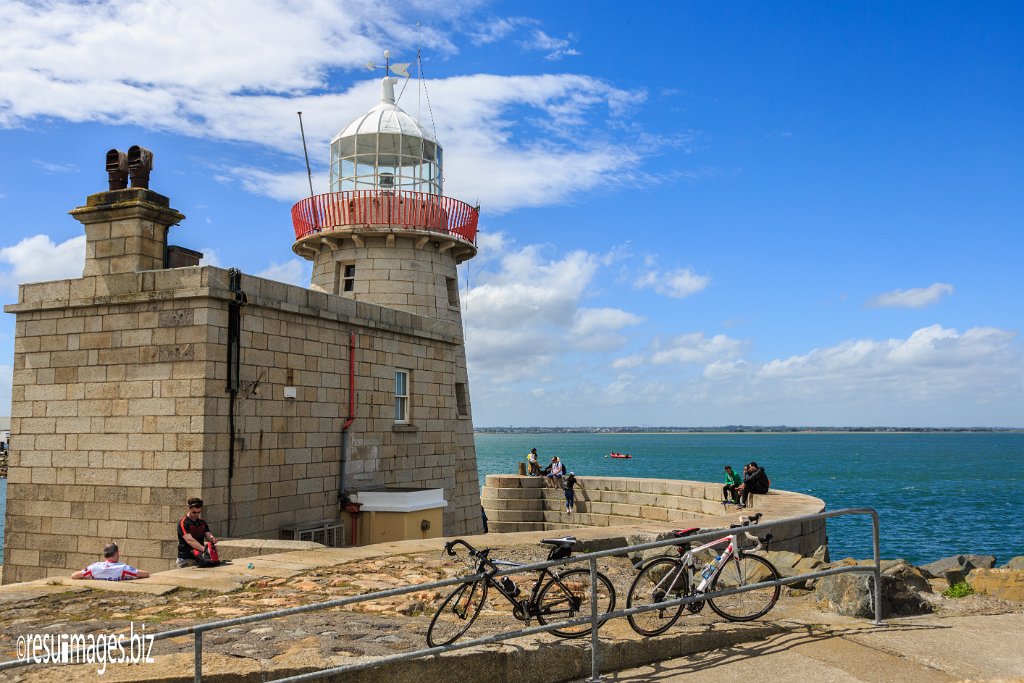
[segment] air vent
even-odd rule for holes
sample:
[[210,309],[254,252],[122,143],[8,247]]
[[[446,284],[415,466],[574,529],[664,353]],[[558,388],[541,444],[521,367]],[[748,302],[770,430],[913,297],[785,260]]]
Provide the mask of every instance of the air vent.
[[280,540],[290,540],[309,541],[321,544],[328,547],[342,547],[344,540],[344,525],[336,522],[319,522],[313,523],[280,528]]

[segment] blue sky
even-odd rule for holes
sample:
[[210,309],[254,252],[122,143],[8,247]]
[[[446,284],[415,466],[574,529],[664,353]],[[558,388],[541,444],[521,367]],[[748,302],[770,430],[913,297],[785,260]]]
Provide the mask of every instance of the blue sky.
[[[361,67],[389,48],[395,61],[412,61],[420,44],[427,90],[410,81],[399,104],[435,129],[445,149],[446,195],[482,205],[479,255],[459,268],[476,425],[788,425],[1024,426],[1024,281],[1021,265],[1024,243],[1024,10],[1019,3],[705,3],[375,2],[220,2],[201,8],[187,1],[141,0],[130,3],[6,2],[0,13],[0,299],[13,302],[18,282],[79,276],[84,252],[83,228],[65,213],[105,187],[104,150],[142,144],[156,154],[151,186],[187,216],[170,241],[205,252],[206,262],[307,286],[310,265],[293,254],[289,208],[308,191],[296,112],[302,109],[317,193],[327,191],[328,139],[376,103],[379,77]],[[14,326],[12,314],[0,319],[0,405],[9,405]]]

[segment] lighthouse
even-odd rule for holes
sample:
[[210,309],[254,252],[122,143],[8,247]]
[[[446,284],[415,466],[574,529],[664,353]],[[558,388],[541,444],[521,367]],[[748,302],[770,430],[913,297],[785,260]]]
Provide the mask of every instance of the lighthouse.
[[312,288],[329,293],[461,325],[457,265],[474,256],[479,209],[443,194],[443,148],[433,134],[395,103],[396,77],[386,76],[382,79],[380,102],[344,127],[330,144],[330,193],[308,197],[293,206],[292,215],[296,240],[292,248],[296,254],[313,262]]
[[[395,451],[373,445],[380,440],[372,434],[381,424],[355,425],[343,435],[343,463],[353,462],[351,473],[341,472],[353,501],[375,501],[373,491],[359,485],[363,482],[398,487],[412,483],[429,486],[443,484],[448,503],[444,524],[446,532],[475,529],[478,522],[469,511],[478,492],[464,336],[459,295],[457,265],[475,256],[479,208],[444,195],[444,152],[437,136],[397,104],[392,69],[403,74],[405,65],[392,65],[387,51],[385,73],[380,83],[380,99],[373,107],[344,126],[330,143],[330,193],[309,196],[294,205],[291,212],[295,236],[292,251],[313,263],[311,289],[382,308],[399,324],[415,319],[419,328],[436,330],[433,358],[418,359],[415,368],[395,368],[393,376],[378,381],[378,388],[390,383],[395,397],[389,439]],[[417,458],[401,456],[403,440],[418,443]],[[446,464],[424,468],[423,462]],[[440,374],[437,367],[452,368]]]

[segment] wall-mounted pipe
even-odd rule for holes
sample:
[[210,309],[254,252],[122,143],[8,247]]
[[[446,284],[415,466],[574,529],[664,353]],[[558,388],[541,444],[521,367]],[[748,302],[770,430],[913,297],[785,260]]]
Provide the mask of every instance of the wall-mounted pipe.
[[348,454],[349,429],[355,419],[355,356],[356,334],[350,332],[349,355],[349,407],[348,416],[342,424],[341,433],[341,444],[339,470],[338,500],[339,506],[343,506],[349,502],[347,494],[346,469]]
[[235,415],[236,401],[240,386],[240,353],[241,309],[247,302],[246,294],[241,288],[241,273],[239,269],[232,268],[228,271],[231,296],[228,305],[227,381],[226,390],[229,394],[229,443],[227,501],[227,520],[225,536],[230,537],[232,517],[232,484],[236,446],[235,431]]

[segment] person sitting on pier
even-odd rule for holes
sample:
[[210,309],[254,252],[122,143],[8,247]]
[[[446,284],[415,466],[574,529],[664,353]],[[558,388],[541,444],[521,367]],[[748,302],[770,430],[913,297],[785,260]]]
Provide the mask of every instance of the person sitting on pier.
[[724,465],[725,477],[725,484],[723,487],[723,503],[727,503],[731,502],[735,504],[739,503],[738,487],[742,484],[742,479],[738,474],[734,472],[730,465]]
[[200,518],[204,502],[199,498],[191,498],[187,501],[188,513],[177,524],[178,552],[176,563],[177,568],[198,565],[204,558],[204,552],[214,553],[217,540],[210,531],[207,522]]
[[527,459],[529,467],[528,472],[529,476],[539,476],[541,473],[541,469],[539,465],[537,449],[533,447],[527,455]]
[[758,466],[756,462],[752,461],[744,469],[745,476],[743,482],[736,488],[739,495],[739,508],[747,507],[748,499],[750,494],[766,494],[769,490],[770,482],[763,467]]
[[131,580],[138,578],[148,578],[150,573],[120,562],[119,548],[116,543],[112,542],[103,547],[103,560],[89,565],[86,569],[74,572],[71,576],[72,579],[89,579],[113,581]]
[[564,465],[562,464],[557,456],[553,456],[551,463],[546,469],[546,485],[553,488],[559,488],[565,472]]

